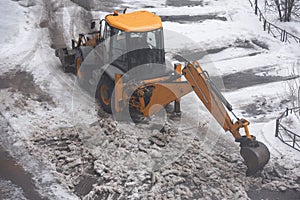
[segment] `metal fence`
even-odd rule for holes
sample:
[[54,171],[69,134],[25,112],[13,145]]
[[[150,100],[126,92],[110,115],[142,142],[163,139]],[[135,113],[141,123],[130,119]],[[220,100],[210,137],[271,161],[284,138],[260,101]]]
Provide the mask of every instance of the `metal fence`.
[[300,151],[300,135],[297,134],[285,127],[285,125],[283,125],[282,120],[283,119],[294,112],[295,114],[300,116],[300,107],[296,107],[296,108],[289,109],[287,108],[276,120],[276,124],[275,137],[278,137],[282,142],[295,149],[299,151]]
[[255,11],[255,14],[259,16],[259,20],[263,23],[263,27],[264,31],[268,31],[268,33],[272,35],[275,38],[280,39],[280,41],[290,43],[294,42],[296,43],[300,43],[300,37],[298,37],[277,26],[267,21],[265,17],[262,13],[259,7],[258,8],[257,0],[253,3],[252,0],[249,0],[251,7],[253,7]]

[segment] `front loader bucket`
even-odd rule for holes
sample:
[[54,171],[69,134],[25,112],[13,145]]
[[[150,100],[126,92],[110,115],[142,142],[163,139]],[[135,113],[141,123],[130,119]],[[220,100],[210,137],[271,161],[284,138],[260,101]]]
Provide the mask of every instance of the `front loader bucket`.
[[247,176],[255,174],[255,173],[263,168],[268,162],[270,158],[270,153],[267,147],[262,143],[257,141],[256,145],[254,146],[242,146],[240,150],[240,153],[243,158],[245,161],[245,163],[248,168],[246,174]]

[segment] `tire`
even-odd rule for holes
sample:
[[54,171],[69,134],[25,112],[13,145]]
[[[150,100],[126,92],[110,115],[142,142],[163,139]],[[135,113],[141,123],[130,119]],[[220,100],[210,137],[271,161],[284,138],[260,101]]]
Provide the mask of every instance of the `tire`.
[[95,94],[96,101],[101,108],[106,112],[111,114],[112,112],[112,95],[114,88],[114,81],[105,73],[104,73],[101,78],[97,86],[96,95]]
[[63,69],[64,73],[73,73],[74,72],[73,68],[72,68],[68,66],[63,66]]
[[80,70],[80,67],[84,59],[83,58],[82,53],[80,49],[78,49],[78,51],[75,56],[74,64],[75,68],[75,74],[76,74],[78,78],[82,78],[82,74]]
[[144,115],[135,108],[129,108],[129,113],[131,118],[134,123],[138,124],[144,121],[145,121],[145,119]]
[[[133,122],[137,124],[142,122],[146,120],[147,120],[147,116],[146,118],[139,110],[134,107],[129,107],[129,113],[131,118]],[[147,96],[146,94],[144,99],[146,106],[150,101],[150,100],[152,92],[150,92]],[[132,94],[131,99],[136,99],[134,100],[138,102],[136,103],[139,103],[139,99],[137,94],[137,90]]]

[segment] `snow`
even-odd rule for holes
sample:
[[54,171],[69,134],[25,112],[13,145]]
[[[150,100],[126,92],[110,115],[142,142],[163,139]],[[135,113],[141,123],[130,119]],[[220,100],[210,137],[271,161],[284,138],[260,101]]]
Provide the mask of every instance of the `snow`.
[[5,200],[14,199],[27,200],[26,196],[25,198],[22,189],[12,183],[10,182],[12,181],[6,181],[0,180],[0,195],[1,199]]
[[[93,100],[79,89],[76,77],[70,74],[64,74],[51,46],[71,45],[69,41],[79,33],[88,31],[89,19],[104,17],[107,11],[87,11],[70,1],[62,2],[53,0],[48,3],[36,1],[35,6],[23,7],[29,1],[14,1],[4,0],[0,2],[0,19],[1,47],[0,51],[1,63],[0,74],[4,75],[11,70],[23,70],[33,75],[34,81],[53,101],[37,102],[30,93],[29,97],[18,91],[14,91],[9,88],[1,90],[1,113],[10,124],[9,139],[0,138],[8,149],[15,153],[14,148],[22,149],[29,148],[29,152],[38,156],[39,161],[35,161],[34,156],[16,154],[22,165],[47,186],[45,193],[56,199],[77,199],[70,191],[78,181],[78,175],[84,167],[95,164],[93,169],[110,183],[102,185],[97,183],[85,198],[94,198],[97,192],[111,192],[112,196],[118,193],[130,194],[129,199],[140,199],[145,187],[156,183],[148,196],[153,197],[161,192],[162,188],[191,198],[191,192],[189,188],[180,184],[184,179],[179,174],[185,173],[192,177],[192,181],[201,183],[199,187],[207,195],[214,195],[236,199],[240,197],[248,198],[246,192],[254,182],[262,186],[261,180],[270,180],[264,177],[248,178],[234,168],[238,165],[238,170],[245,170],[231,135],[224,132],[206,110],[193,92],[182,98],[182,119],[167,126],[166,136],[150,126],[135,126],[124,123],[115,124],[109,116],[99,120]],[[298,44],[283,44],[264,32],[248,1],[227,0],[223,1],[206,1],[207,5],[203,6],[187,7],[165,6],[166,1],[124,1],[119,7],[129,7],[127,12],[143,9],[162,15],[215,15],[226,17],[227,21],[213,20],[205,20],[201,22],[180,23],[167,21],[163,22],[166,50],[172,53],[179,53],[186,50],[208,50],[225,47],[223,51],[196,58],[204,68],[221,79],[225,75],[252,69],[258,75],[275,76],[288,76],[294,67],[299,68],[295,63],[300,59]],[[285,99],[286,89],[284,81],[265,83],[233,90],[225,90],[224,94],[232,104],[237,114],[246,118],[251,122],[250,129],[257,139],[267,145],[271,152],[271,160],[263,174],[268,175],[277,164],[288,169],[287,178],[275,179],[281,184],[295,187],[295,180],[289,180],[290,174],[299,175],[299,152],[287,146],[274,137],[275,120],[287,105],[282,103]],[[53,142],[69,141],[68,148],[75,149],[70,158],[59,159],[57,154],[68,157],[67,153],[57,146],[45,145],[43,141]],[[230,179],[219,180],[223,188],[230,182],[227,190],[214,191],[209,189],[214,179],[219,179],[221,174]],[[254,114],[245,109],[254,104],[255,109],[266,111],[262,114]],[[235,183],[236,178],[244,183],[240,193],[235,195],[236,189],[240,187],[239,183]],[[256,45],[254,39],[267,45],[268,49]],[[266,66],[272,66],[271,71],[262,72],[259,70]],[[47,165],[43,170],[37,166],[40,161]],[[62,173],[54,172],[58,166],[66,170]],[[127,188],[118,183],[125,178]],[[48,26],[40,27],[41,22],[47,21]],[[238,45],[250,44],[251,48],[245,48]],[[164,126],[164,121],[160,120],[158,127]],[[293,124],[294,130],[300,130],[297,124]],[[63,184],[53,183],[58,178]],[[280,185],[272,182],[275,189]],[[164,144],[170,144],[165,148],[160,148]],[[29,160],[34,164],[25,163]],[[173,131],[174,126],[179,130]],[[176,197],[171,193],[170,198]],[[82,141],[76,139],[77,135]],[[61,163],[63,159],[67,164]]]
[[22,11],[16,3],[9,1],[7,2],[1,1],[0,6],[1,6],[0,11],[2,14],[2,16],[0,20],[1,24],[0,26],[1,36],[0,45],[4,45],[8,43],[16,42],[17,38],[20,33],[19,26],[19,24],[22,20]]
[[297,114],[293,112],[291,113],[287,116],[288,117],[283,118],[282,122],[283,126],[284,126],[289,130],[293,132],[298,132],[296,131],[300,130],[300,125],[299,121],[300,123],[298,112]]

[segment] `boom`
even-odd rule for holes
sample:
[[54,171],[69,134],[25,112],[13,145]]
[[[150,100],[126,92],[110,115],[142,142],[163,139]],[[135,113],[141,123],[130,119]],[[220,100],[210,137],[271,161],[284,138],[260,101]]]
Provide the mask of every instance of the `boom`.
[[[232,107],[210,79],[208,73],[199,66],[198,62],[194,62],[193,64],[189,63],[186,66],[182,71],[185,77],[191,85],[196,94],[216,120],[223,128],[226,131],[230,131],[235,138],[236,142],[240,142],[240,152],[242,157],[243,157],[248,168],[247,171],[247,176],[255,173],[266,165],[270,158],[270,153],[267,147],[262,143],[256,140],[254,136],[250,135],[248,127],[249,123],[246,119],[239,119],[232,111]],[[226,109],[227,108],[233,114],[237,121],[233,123]],[[240,128],[244,128],[245,136],[241,136]]]
[[[239,119],[232,111],[232,107],[210,79],[208,73],[201,68],[197,61],[193,63],[188,62],[185,67],[181,70],[181,65],[175,65],[175,74],[168,76],[146,80],[142,80],[139,87],[134,87],[120,75],[116,75],[115,90],[115,108],[118,113],[122,113],[123,109],[128,105],[126,102],[129,102],[129,108],[137,111],[145,116],[150,116],[160,111],[165,106],[171,102],[175,101],[175,112],[179,101],[180,103],[180,98],[189,93],[194,91],[208,110],[225,131],[231,132],[236,142],[239,142],[241,148],[240,152],[245,161],[248,168],[247,173],[248,175],[253,174],[264,167],[265,164],[269,161],[270,155],[268,148],[263,143],[256,141],[256,138],[250,134],[248,126],[249,122],[245,119]],[[231,111],[236,120],[234,123],[227,111]],[[245,135],[241,135],[240,128],[244,129]],[[125,91],[124,88],[131,88],[131,92]],[[181,76],[185,77],[187,81],[181,81]],[[158,104],[162,106],[155,106]]]
[[232,111],[232,107],[225,98],[219,91],[210,79],[208,73],[201,68],[197,62],[192,63],[194,64],[188,63],[182,71],[183,74],[199,98],[216,120],[223,128],[226,131],[230,131],[236,140],[241,137],[239,130],[240,128],[244,128],[247,138],[251,138],[248,128],[249,122],[244,119],[237,119],[236,123],[233,123],[226,109],[226,108],[230,111]]

